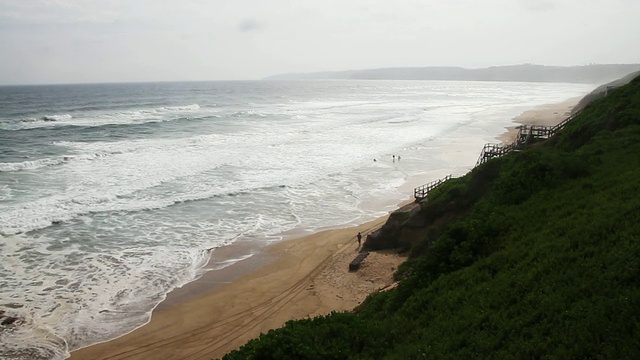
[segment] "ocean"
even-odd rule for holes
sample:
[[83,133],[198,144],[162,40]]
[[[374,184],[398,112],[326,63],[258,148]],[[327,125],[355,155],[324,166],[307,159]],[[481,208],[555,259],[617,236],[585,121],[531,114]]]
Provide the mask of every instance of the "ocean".
[[482,146],[514,125],[511,119],[530,108],[584,95],[596,86],[580,84],[433,81],[247,81],[123,84],[0,86],[0,315],[18,321],[0,327],[0,359],[65,359],[69,351],[120,336],[148,322],[152,311],[170,291],[200,277],[212,251],[234,243],[252,244],[245,253],[206,267],[213,272],[248,257],[291,233],[306,233],[331,228],[354,226],[386,214],[412,195],[413,187],[448,175],[461,176],[474,166]]

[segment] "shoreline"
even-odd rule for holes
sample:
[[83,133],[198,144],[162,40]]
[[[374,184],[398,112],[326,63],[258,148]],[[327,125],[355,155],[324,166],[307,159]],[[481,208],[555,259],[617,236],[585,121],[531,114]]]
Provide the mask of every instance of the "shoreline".
[[[360,225],[321,231],[299,237],[287,238],[274,244],[262,246],[251,256],[217,271],[205,271],[232,255],[236,255],[256,248],[255,244],[234,244],[213,250],[203,276],[173,291],[154,310],[151,320],[145,325],[118,338],[72,351],[70,359],[147,359],[152,358],[175,359],[207,359],[218,358],[270,329],[280,327],[288,320],[324,315],[334,311],[348,311],[360,304],[369,293],[392,285],[392,275],[405,258],[394,252],[372,252],[357,272],[348,272],[348,264],[357,254],[355,235],[359,231],[365,234],[383,224],[389,214]],[[512,119],[515,124],[495,139],[511,143],[517,132],[516,126],[522,124],[554,125],[564,119],[582,97],[576,97],[559,103],[543,105],[526,111]],[[398,204],[397,209],[412,200]]]
[[[220,357],[270,329],[280,327],[288,320],[325,315],[332,311],[351,310],[366,298],[367,294],[393,284],[392,275],[399,264],[404,261],[404,257],[392,252],[375,254],[358,272],[348,272],[348,263],[359,253],[355,235],[359,232],[366,234],[380,226],[386,221],[387,215],[358,226],[346,228],[321,231],[304,237],[280,241],[267,247],[250,258],[238,262],[222,270],[229,269],[226,274],[207,273],[197,280],[173,291],[156,309],[149,323],[121,337],[71,352],[71,359],[141,359],[158,358],[169,359],[202,358],[208,359]],[[347,285],[352,289],[347,295],[342,289],[333,285]],[[386,264],[382,272],[376,267],[382,263]],[[231,277],[220,281],[225,276]]]

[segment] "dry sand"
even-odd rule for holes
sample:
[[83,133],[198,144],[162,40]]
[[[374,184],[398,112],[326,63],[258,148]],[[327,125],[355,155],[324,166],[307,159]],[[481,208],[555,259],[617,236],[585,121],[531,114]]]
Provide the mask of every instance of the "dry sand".
[[[372,292],[392,286],[394,272],[405,258],[394,252],[373,252],[366,258],[357,272],[348,272],[348,265],[359,252],[355,234],[360,231],[365,235],[383,224],[386,216],[357,227],[325,231],[296,239],[281,242],[269,247],[267,251],[223,270],[209,273],[197,281],[171,293],[166,301],[155,310],[150,323],[120,338],[73,352],[70,359],[211,359],[218,358],[268,330],[282,326],[286,321],[327,314],[332,311],[350,310],[359,304]],[[566,118],[580,98],[573,98],[558,104],[547,105],[525,112],[513,120],[520,124],[553,125]],[[505,142],[512,142],[518,130],[514,126],[497,139]],[[213,256],[227,256],[224,251],[235,251],[231,248],[214,251]]]

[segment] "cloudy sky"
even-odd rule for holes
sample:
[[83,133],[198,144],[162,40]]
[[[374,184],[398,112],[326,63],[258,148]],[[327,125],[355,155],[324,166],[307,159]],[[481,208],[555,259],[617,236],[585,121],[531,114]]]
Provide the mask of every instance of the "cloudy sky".
[[640,63],[640,0],[197,0],[0,0],[0,84],[14,84],[257,79],[277,73],[415,66],[460,66],[469,68],[528,63],[547,65],[583,65],[591,63]]

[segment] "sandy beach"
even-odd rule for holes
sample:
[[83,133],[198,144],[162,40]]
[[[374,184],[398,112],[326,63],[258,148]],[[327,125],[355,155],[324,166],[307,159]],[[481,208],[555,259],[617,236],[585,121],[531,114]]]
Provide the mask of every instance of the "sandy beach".
[[517,124],[506,129],[508,130],[497,138],[504,143],[510,143],[514,141],[518,131],[517,126],[522,125],[537,125],[552,126],[557,124],[569,116],[572,110],[583,97],[574,97],[558,103],[548,104],[526,111],[512,120]]
[[[365,299],[367,295],[393,285],[393,272],[405,259],[404,255],[391,251],[370,253],[357,272],[348,272],[348,265],[359,251],[355,235],[359,232],[366,234],[382,225],[387,220],[385,216],[356,227],[324,231],[274,244],[261,253],[222,270],[206,273],[202,278],[175,291],[157,308],[148,324],[120,338],[72,352],[70,359],[216,359],[269,330],[283,325],[286,321],[327,314],[333,311],[351,310]],[[573,98],[560,103],[547,105],[525,112],[513,120],[517,124],[554,125],[565,118],[581,98]],[[501,141],[510,143],[518,131],[514,126],[497,138]],[[231,248],[213,252],[213,256],[225,257],[224,251],[234,252]]]
[[220,357],[270,329],[282,326],[286,321],[326,314],[336,310],[351,310],[366,298],[369,293],[385,288],[393,283],[392,274],[405,257],[394,252],[371,253],[358,272],[348,272],[348,265],[359,251],[355,236],[359,231],[365,234],[383,224],[387,217],[382,217],[374,221],[352,228],[325,231],[296,239],[277,243],[265,252],[230,267],[225,274],[213,272],[175,292],[156,310],[150,323],[131,333],[117,339],[73,352],[71,359],[206,359]]

